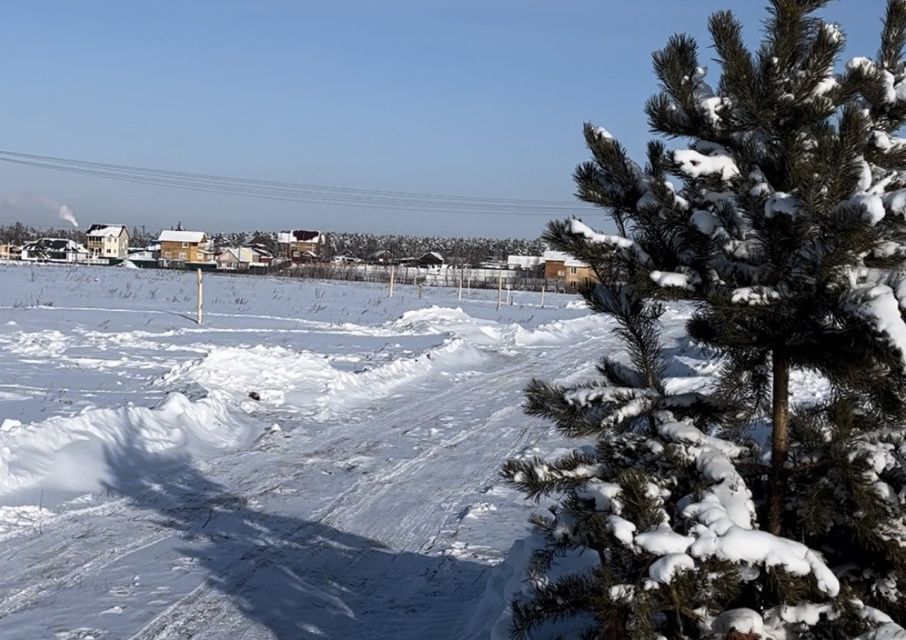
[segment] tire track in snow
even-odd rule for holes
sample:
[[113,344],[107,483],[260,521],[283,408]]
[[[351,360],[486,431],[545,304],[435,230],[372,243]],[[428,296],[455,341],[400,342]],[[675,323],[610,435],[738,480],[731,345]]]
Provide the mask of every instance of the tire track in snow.
[[[366,508],[393,498],[396,477],[414,477],[416,471],[424,470],[439,454],[475,437],[487,438],[487,423],[495,419],[516,414],[522,399],[522,387],[529,378],[529,370],[538,365],[530,361],[519,363],[506,369],[489,372],[467,381],[466,387],[455,385],[432,397],[432,404],[440,406],[447,400],[468,398],[473,412],[476,406],[500,405],[499,382],[512,391],[512,403],[487,415],[481,411],[468,427],[421,450],[414,457],[400,460],[387,469],[360,477],[323,507],[312,514],[309,523],[283,534],[286,538],[304,537],[306,533],[323,526],[347,532]],[[206,620],[219,619],[234,607],[228,596],[218,592],[215,587],[203,586],[200,590],[173,604],[166,615],[162,615],[133,636],[133,640],[162,640],[196,635],[190,621],[198,619],[204,628]],[[485,486],[490,478],[494,477],[505,453],[520,450],[543,436],[543,432],[533,433],[527,428],[508,428],[484,448],[492,453],[483,461],[482,471],[454,480],[466,481],[465,488],[455,482],[444,483],[446,492],[428,492],[431,504],[450,503]],[[434,519],[436,508],[426,512],[410,513],[399,519],[388,518],[384,522],[392,522],[393,536],[386,531],[376,532],[373,528],[357,533],[372,539],[398,542],[403,538],[407,544],[394,544],[395,550],[418,552],[448,526],[447,519]],[[463,602],[461,593],[447,597],[453,606],[433,606],[430,618],[414,620],[410,612],[400,614],[399,625],[410,624],[420,628],[453,629],[453,623],[461,619]],[[381,415],[381,423],[397,424],[384,436],[413,429],[413,417],[409,408],[398,408]],[[220,580],[243,585],[260,565],[260,559],[252,558],[252,567],[238,561],[220,575]],[[353,439],[345,437],[328,446],[322,446],[321,451],[330,453]],[[319,551],[317,547],[299,552],[315,560]],[[430,414],[419,422],[430,425],[438,416]],[[576,345],[581,348],[595,341],[591,339]],[[432,605],[438,604],[438,594],[432,594]],[[482,591],[483,585],[479,584],[474,590],[476,596]],[[390,630],[386,638],[395,637],[396,631]],[[495,385],[488,384],[488,376],[495,379]],[[294,562],[306,563],[296,555]],[[361,432],[361,438],[375,434]],[[444,560],[442,556],[437,556],[439,566]],[[235,580],[242,575],[246,580]],[[440,509],[449,515],[452,511]]]
[[[541,368],[539,358],[526,356],[541,351],[528,348],[515,365],[481,373],[431,395],[431,407],[447,407],[446,411],[414,416],[411,408],[395,406],[386,397],[372,411],[375,424],[366,419],[354,424],[333,424],[316,440],[302,445],[318,444],[313,451],[296,451],[291,442],[280,454],[279,464],[301,455],[311,455],[313,461],[294,470],[290,464],[281,464],[280,475],[268,474],[243,488],[242,498],[265,498],[279,485],[295,484],[318,470],[318,464],[336,452],[356,454],[367,451],[374,441],[394,441],[401,450],[413,442],[407,433],[420,430],[429,434],[444,413],[470,417],[452,425],[461,429],[436,441],[433,434],[414,441],[423,447],[412,456],[393,461],[388,467],[358,478],[313,512],[309,522],[280,533],[287,539],[301,538],[323,526],[344,531],[364,526],[368,537],[417,553],[445,530],[461,499],[487,483],[508,451],[515,451],[540,437],[523,428],[500,426],[490,435],[487,424],[514,414],[522,399],[521,389],[535,367]],[[169,608],[146,623],[133,637],[142,639],[184,637],[209,628],[210,621],[220,618],[244,625],[254,624],[239,613],[229,595],[206,583],[203,571],[198,573],[199,586],[170,603]],[[49,586],[44,578],[42,588],[30,587],[3,601],[11,614],[90,579],[101,579],[103,571],[115,563],[128,564],[130,554],[179,536],[180,530],[157,530],[105,551],[100,556],[53,579]],[[100,541],[93,531],[88,542],[74,544],[75,532],[64,526],[57,535],[73,537],[55,548],[45,565],[27,570],[34,577],[36,570],[54,572],[73,565],[99,544],[104,545],[136,527],[114,523]],[[440,456],[479,436],[486,454],[463,477],[447,478],[445,482],[432,482],[431,465]],[[401,481],[424,484],[428,498],[423,505],[406,505],[407,511],[391,521],[363,522],[362,514],[395,502]],[[225,566],[217,577],[238,585],[246,585],[265,559],[253,553]],[[442,603],[421,622],[446,628],[459,610],[446,604],[461,604],[459,595],[431,594],[431,603]],[[230,476],[228,470],[239,457],[262,456],[262,462],[273,463],[257,445],[253,450],[209,461],[205,466],[214,479]],[[147,519],[147,509],[121,506],[117,517]],[[396,393],[424,392],[427,383],[409,384]],[[318,546],[295,552],[309,559],[318,559]],[[205,508],[189,500],[183,508],[191,511]],[[249,637],[259,637],[265,630],[248,628]],[[369,582],[379,586],[384,576],[376,575]],[[497,365],[507,360],[501,357],[488,364]],[[399,612],[401,622],[411,614]],[[436,556],[439,567],[445,560]],[[508,391],[502,398],[500,388]]]

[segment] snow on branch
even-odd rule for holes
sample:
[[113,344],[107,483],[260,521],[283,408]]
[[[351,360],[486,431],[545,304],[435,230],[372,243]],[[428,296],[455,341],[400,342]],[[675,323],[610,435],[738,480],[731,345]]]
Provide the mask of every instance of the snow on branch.
[[603,245],[632,253],[643,263],[648,262],[649,257],[643,249],[632,239],[617,235],[598,233],[579,219],[571,219],[569,222],[569,233],[582,238],[587,242],[592,244]]
[[779,301],[782,297],[779,291],[771,286],[757,286],[743,287],[734,289],[731,294],[731,303],[752,306],[765,306]]
[[668,272],[655,270],[649,273],[649,278],[660,287],[665,288],[678,288],[688,290],[694,290],[696,285],[700,283],[700,279],[698,275],[678,272]]
[[736,163],[725,148],[719,145],[708,143],[699,143],[699,148],[709,153],[703,153],[695,149],[681,149],[673,151],[673,159],[682,173],[692,178],[715,175],[720,177],[723,181],[728,181],[740,175],[738,167]]
[[891,287],[884,284],[869,284],[858,287],[850,292],[843,306],[845,310],[864,321],[894,349],[900,356],[904,369],[906,369],[906,326],[900,313],[899,303]]

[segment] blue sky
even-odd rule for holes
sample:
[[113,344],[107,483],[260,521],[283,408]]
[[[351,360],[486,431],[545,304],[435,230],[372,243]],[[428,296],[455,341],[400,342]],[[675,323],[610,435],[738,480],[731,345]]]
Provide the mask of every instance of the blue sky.
[[[710,58],[705,28],[710,12],[731,7],[744,21],[752,44],[760,35],[763,5],[756,1],[672,0],[598,1],[574,0],[334,0],[186,1],[7,0],[0,4],[0,78],[5,89],[0,105],[0,149],[168,169],[361,188],[568,201],[572,199],[571,171],[586,155],[579,129],[585,119],[606,127],[640,157],[649,134],[640,106],[656,89],[649,58],[673,32],[685,31],[698,37],[705,61]],[[185,227],[216,231],[308,227],[339,231],[538,237],[546,220],[542,217],[481,216],[356,209],[205,194],[60,174],[0,163],[0,221],[20,220],[40,225],[55,224],[55,215],[33,195],[68,204],[85,226],[93,221],[122,222],[157,229],[181,221]],[[841,1],[832,4],[824,16],[841,24],[848,37],[847,56],[876,53],[883,0]]]

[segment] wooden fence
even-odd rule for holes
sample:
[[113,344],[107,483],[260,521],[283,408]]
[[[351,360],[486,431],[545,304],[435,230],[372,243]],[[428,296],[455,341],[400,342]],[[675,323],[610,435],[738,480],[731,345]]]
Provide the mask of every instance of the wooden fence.
[[396,284],[419,284],[426,286],[459,287],[461,282],[464,289],[497,289],[499,284],[504,289],[530,291],[566,292],[568,289],[563,281],[558,279],[549,280],[538,276],[536,272],[514,269],[496,269],[476,268],[399,266],[364,264],[303,264],[290,267],[279,271],[277,275],[289,277],[386,283],[390,282],[392,269]]

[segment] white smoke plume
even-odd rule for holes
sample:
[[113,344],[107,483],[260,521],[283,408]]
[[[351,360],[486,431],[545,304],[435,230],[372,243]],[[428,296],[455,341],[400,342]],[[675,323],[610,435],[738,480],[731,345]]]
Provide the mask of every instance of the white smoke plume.
[[58,209],[58,214],[61,219],[70,222],[74,227],[78,228],[79,224],[71,208],[65,204],[61,204]]
[[27,193],[13,194],[0,198],[0,207],[7,209],[22,210],[30,210],[51,211],[57,215],[60,219],[71,223],[74,227],[78,228],[79,224],[71,207],[46,196],[25,192]]

